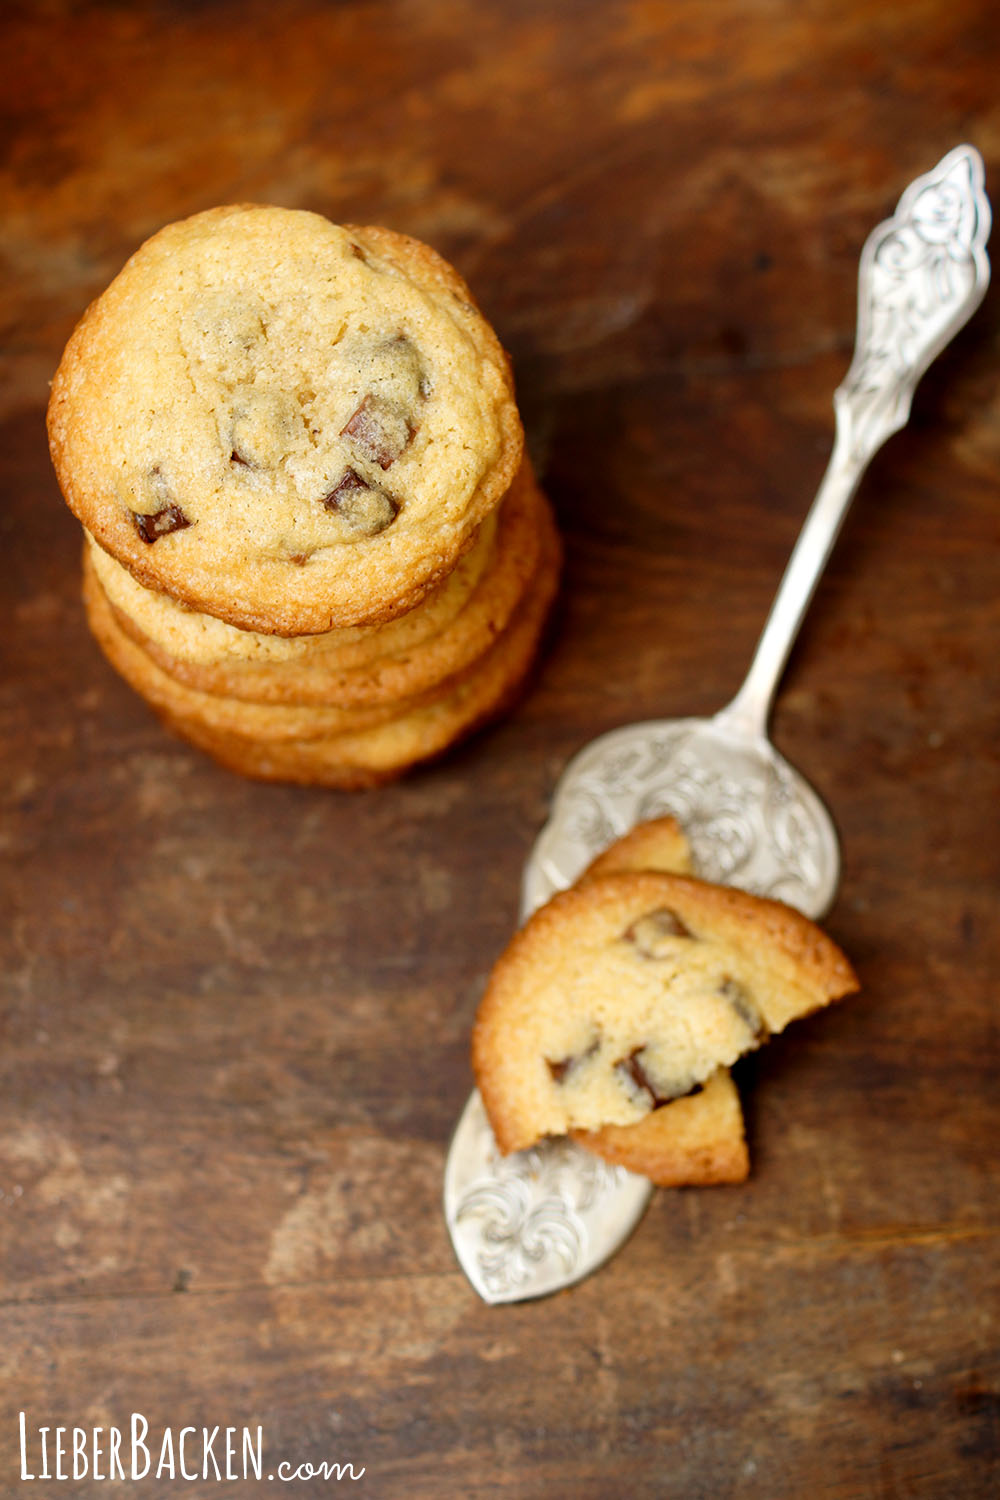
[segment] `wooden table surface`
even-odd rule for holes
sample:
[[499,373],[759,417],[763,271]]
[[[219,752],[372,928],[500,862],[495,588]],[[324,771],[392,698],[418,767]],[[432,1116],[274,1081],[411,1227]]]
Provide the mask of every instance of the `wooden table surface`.
[[[599,1275],[547,1301],[489,1309],[454,1263],[439,1204],[444,1150],[470,1083],[467,1038],[484,975],[513,928],[520,870],[565,759],[598,731],[641,717],[714,711],[735,689],[830,446],[832,397],[853,345],[857,252],[911,179],[963,139],[977,144],[1000,193],[999,22],[994,0],[674,0],[459,0],[10,5],[3,7],[2,334],[2,733],[0,1494],[99,1496],[112,1487],[93,1478],[24,1487],[17,1425],[97,1427],[263,1426],[266,1466],[352,1462],[363,1478],[295,1480],[292,1493],[435,1500],[993,1497],[1000,1481],[997,942],[1000,407],[996,295],[920,386],[911,425],[873,464],[793,657],[774,720],[775,740],[835,810],[846,863],[830,929],[859,967],[862,995],[791,1030],[740,1070],[754,1169],[745,1186],[658,1193],[634,1238]],[[237,199],[275,202],[404,229],[432,241],[464,271],[514,357],[525,418],[567,541],[560,618],[527,697],[502,724],[400,786],[358,796],[251,784],[166,734],[91,644],[78,598],[79,530],[60,500],[43,436],[47,384],[74,320],[142,239],[169,219]],[[119,1485],[114,1493],[219,1494],[209,1478]],[[259,1482],[240,1478],[225,1493],[259,1495]]]

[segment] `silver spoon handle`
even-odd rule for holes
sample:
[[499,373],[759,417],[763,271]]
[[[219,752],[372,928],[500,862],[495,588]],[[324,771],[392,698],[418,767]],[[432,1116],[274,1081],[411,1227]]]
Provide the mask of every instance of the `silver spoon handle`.
[[861,478],[876,451],[908,421],[914,389],[923,373],[980,304],[990,280],[985,246],[991,223],[982,159],[974,147],[965,144],[948,153],[931,172],[915,180],[902,195],[894,215],[871,231],[860,260],[857,334],[853,360],[844,380],[835,393],[836,435],[832,456],[782,579],[743,686],[716,718],[754,738],[764,736],[773,699],[792,647]]

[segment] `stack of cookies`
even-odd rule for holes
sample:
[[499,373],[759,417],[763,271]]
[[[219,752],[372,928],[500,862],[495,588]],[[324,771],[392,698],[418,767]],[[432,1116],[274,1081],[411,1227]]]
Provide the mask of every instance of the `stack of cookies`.
[[376,784],[441,751],[509,704],[528,672],[557,586],[560,548],[549,508],[527,463],[506,355],[456,272],[426,245],[382,228],[341,228],[312,213],[249,205],[211,210],[163,230],[140,248],[75,329],[55,378],[49,410],[50,443],[64,498],[85,527],[84,594],[90,627],[111,662],[170,726],[235,770],[258,777],[349,787]]

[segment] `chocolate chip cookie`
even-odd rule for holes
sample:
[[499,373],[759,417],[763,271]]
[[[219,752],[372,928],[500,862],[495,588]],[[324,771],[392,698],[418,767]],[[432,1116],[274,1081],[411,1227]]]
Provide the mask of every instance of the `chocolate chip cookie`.
[[142,584],[247,631],[294,636],[385,621],[411,609],[453,567],[514,478],[523,440],[506,356],[459,275],[427,245],[384,228],[337,227],[315,213],[244,204],[213,209],[164,228],[139,249],[74,330],[55,377],[49,408],[50,446],[65,500],[97,542]]
[[[485,523],[489,533],[459,565],[447,583],[408,614],[384,625],[291,639],[252,635],[189,609],[144,588],[94,544],[89,545],[86,566],[93,567],[113,607],[119,624],[167,676],[198,692],[251,703],[346,708],[396,704],[398,712],[418,695],[432,691],[471,666],[503,631],[534,574],[540,553],[543,529],[553,526],[547,503],[525,463],[498,511],[499,525]],[[485,542],[482,563],[471,564]],[[471,570],[471,587],[458,575]],[[283,648],[276,659],[269,648],[276,644]]]
[[707,1083],[712,1076],[794,1020],[858,988],[847,958],[812,922],[788,906],[690,877],[649,871],[596,874],[543,906],[514,938],[491,975],[474,1027],[472,1064],[501,1151],[525,1149],[544,1136],[631,1125]]

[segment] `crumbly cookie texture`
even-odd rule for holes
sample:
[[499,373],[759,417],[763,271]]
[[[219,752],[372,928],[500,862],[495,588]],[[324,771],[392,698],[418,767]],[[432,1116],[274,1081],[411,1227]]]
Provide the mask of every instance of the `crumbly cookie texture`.
[[521,458],[522,438],[506,356],[458,274],[427,245],[385,229],[335,226],[316,213],[244,204],[214,209],[166,227],[141,247],[83,318],[69,341],[53,384],[49,410],[50,447],[64,496],[96,541],[145,585],[244,629],[293,636],[382,621],[411,609],[471,544],[477,528],[509,486]]
[[581,1145],[610,1163],[647,1177],[658,1186],[703,1186],[739,1183],[747,1179],[750,1163],[738,1090],[727,1068],[718,1068],[698,1090],[651,1111],[642,1119],[631,1125],[607,1125],[596,1131],[572,1131],[573,1138]]
[[857,989],[857,981],[844,955],[815,925],[791,907],[689,877],[655,871],[631,871],[593,876],[550,900],[519,932],[493,970],[473,1032],[473,1064],[489,1117],[502,1152],[524,1149],[545,1136],[634,1124],[669,1102],[686,1095],[793,1020]]

